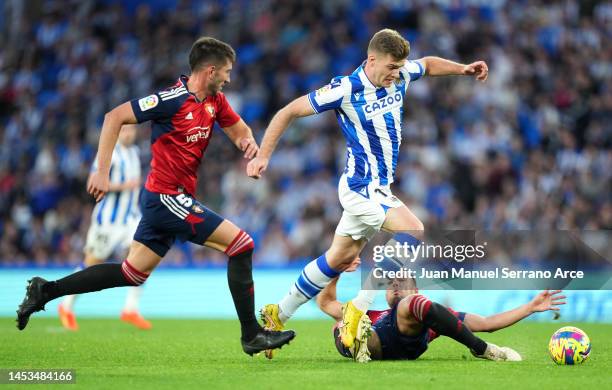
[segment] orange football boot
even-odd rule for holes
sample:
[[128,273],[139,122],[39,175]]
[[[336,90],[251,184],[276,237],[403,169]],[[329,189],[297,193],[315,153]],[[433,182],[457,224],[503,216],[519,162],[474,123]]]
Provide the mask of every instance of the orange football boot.
[[140,329],[147,330],[152,328],[152,324],[141,316],[139,312],[129,312],[123,311],[121,314],[120,319],[125,322],[133,325]]
[[74,312],[66,308],[61,304],[59,304],[58,309],[59,317],[63,327],[69,330],[74,331],[78,331],[78,326]]

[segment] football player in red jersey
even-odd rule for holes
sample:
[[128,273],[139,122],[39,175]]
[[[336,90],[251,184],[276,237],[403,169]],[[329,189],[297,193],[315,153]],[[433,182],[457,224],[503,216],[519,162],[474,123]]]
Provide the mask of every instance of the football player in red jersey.
[[111,157],[122,125],[152,121],[151,166],[141,197],[142,216],[126,259],[121,263],[96,265],[55,281],[47,281],[39,277],[32,278],[29,282],[26,296],[18,310],[17,325],[20,330],[25,328],[31,314],[42,309],[47,302],[65,295],[85,293],[115,287],[141,285],[159,263],[176,239],[207,246],[226,253],[228,257],[228,283],[241,325],[243,351],[251,355],[263,350],[279,347],[289,342],[295,335],[293,331],[281,332],[263,330],[255,318],[252,267],[253,240],[248,234],[232,223],[210,210],[195,198],[197,171],[209,142],[215,121],[248,160],[256,155],[258,147],[248,126],[233,110],[221,91],[230,81],[230,73],[236,58],[234,50],[226,43],[210,37],[201,37],[193,45],[189,56],[190,76],[181,75],[173,86],[159,92],[121,104],[105,115],[97,154],[98,170],[92,173],[88,181],[87,190],[99,202],[109,190],[109,176]]
[[[367,310],[370,321],[364,323],[363,328],[358,329],[357,342],[350,348],[345,347],[340,339],[340,331],[342,316],[342,303],[336,299],[337,277],[317,295],[317,303],[320,309],[337,321],[333,329],[335,346],[340,354],[360,362],[366,362],[371,359],[380,360],[413,360],[422,355],[427,349],[430,342],[441,335],[450,337],[468,347],[476,357],[498,361],[521,361],[520,354],[508,347],[500,347],[484,341],[471,332],[491,332],[508,327],[536,312],[560,310],[557,306],[565,304],[565,296],[561,295],[562,290],[542,291],[526,304],[505,312],[486,317],[470,313],[458,312],[432,301],[418,293],[414,280],[390,280],[385,297],[390,308],[383,310]],[[478,344],[483,344],[485,351],[481,356],[473,353]],[[348,269],[353,271],[357,266],[358,260]]]

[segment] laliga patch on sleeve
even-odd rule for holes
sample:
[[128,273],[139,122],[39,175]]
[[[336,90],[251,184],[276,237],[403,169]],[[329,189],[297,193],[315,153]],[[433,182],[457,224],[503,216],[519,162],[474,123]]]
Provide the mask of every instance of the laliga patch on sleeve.
[[159,99],[157,95],[153,94],[146,97],[139,99],[138,103],[141,110],[141,111],[145,111],[153,108],[157,106],[159,102]]
[[316,96],[320,96],[324,94],[324,93],[328,91],[332,88],[330,84],[328,84],[316,90]]
[[330,83],[332,84],[328,84],[316,90],[316,96],[321,96],[331,91],[332,89],[337,87],[340,86],[340,83]]

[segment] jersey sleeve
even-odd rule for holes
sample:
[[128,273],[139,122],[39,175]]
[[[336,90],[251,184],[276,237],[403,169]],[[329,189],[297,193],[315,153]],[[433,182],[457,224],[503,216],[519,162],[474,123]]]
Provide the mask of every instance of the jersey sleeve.
[[240,120],[240,116],[234,111],[224,94],[220,93],[219,92],[218,96],[216,122],[223,128],[231,126],[235,124]]
[[316,113],[321,113],[328,110],[340,108],[345,96],[350,95],[350,83],[346,77],[341,78],[335,78],[328,84],[308,94],[308,99],[312,107]]
[[425,65],[420,61],[416,60],[412,61],[413,60],[408,60],[405,64],[400,70],[404,76],[405,79],[411,81],[415,81],[425,75]]
[[188,96],[188,92],[184,89],[179,88],[173,94],[173,90],[155,93],[138,99],[134,99],[130,101],[134,113],[138,123],[140,123],[151,120],[156,121],[173,118],[172,117],[178,110],[183,102],[185,97]]

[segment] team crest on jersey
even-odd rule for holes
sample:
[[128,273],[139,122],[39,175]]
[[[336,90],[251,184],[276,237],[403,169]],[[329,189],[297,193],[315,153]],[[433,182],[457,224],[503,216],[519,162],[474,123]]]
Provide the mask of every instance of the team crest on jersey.
[[153,94],[146,97],[139,99],[138,102],[141,111],[145,111],[153,108],[157,106],[159,102],[159,97],[155,94]]
[[210,115],[213,116],[215,115],[215,110],[213,106],[208,104],[204,106],[206,107],[205,108]]

